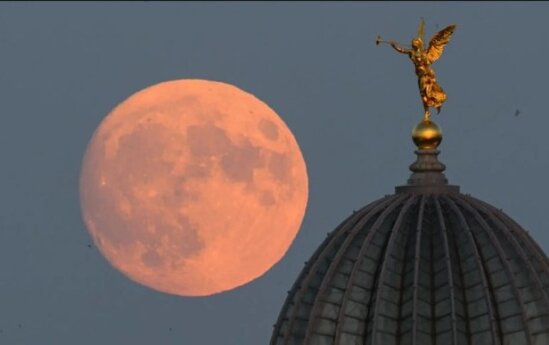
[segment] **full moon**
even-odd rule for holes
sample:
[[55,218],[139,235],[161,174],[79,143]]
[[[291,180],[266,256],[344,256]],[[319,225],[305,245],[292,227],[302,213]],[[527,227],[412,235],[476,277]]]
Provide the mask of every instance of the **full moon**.
[[204,80],[177,80],[157,84],[135,93],[115,108],[101,123],[92,136],[83,160],[80,179],[80,195],[83,220],[97,247],[111,265],[133,281],[161,292],[184,296],[206,296],[236,288],[261,276],[282,258],[295,238],[302,222],[308,198],[308,181],[305,162],[295,138],[284,122],[271,108],[254,96],[232,85]]

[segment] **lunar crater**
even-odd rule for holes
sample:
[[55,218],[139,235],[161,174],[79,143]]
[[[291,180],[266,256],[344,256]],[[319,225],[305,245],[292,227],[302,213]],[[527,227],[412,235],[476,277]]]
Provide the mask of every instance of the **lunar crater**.
[[276,125],[271,121],[265,119],[261,119],[259,123],[258,127],[261,132],[265,137],[266,138],[272,141],[276,141],[278,138],[278,129]]
[[253,184],[253,171],[262,167],[264,163],[262,160],[261,149],[251,144],[249,140],[243,138],[240,144],[228,146],[226,151],[221,160],[221,167],[224,173],[231,179],[238,182],[243,182],[249,184]]
[[175,217],[175,223],[165,222],[161,221],[154,224],[154,231],[146,241],[140,241],[143,246],[148,249],[142,256],[142,260],[144,264],[150,267],[155,267],[170,263],[171,267],[179,267],[185,259],[199,255],[205,249],[205,243],[204,239],[200,238],[198,230],[185,215],[180,214]]
[[214,156],[219,156],[223,154],[231,143],[224,130],[212,124],[205,125],[189,126],[186,131],[187,137],[187,141],[191,154],[197,158],[200,158]]

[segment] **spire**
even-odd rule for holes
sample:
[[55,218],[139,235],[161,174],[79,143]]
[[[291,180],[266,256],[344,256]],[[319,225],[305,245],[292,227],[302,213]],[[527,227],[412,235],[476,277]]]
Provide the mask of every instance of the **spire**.
[[420,123],[416,125],[412,132],[412,137],[413,141],[417,147],[416,153],[417,157],[416,161],[411,164],[409,168],[412,172],[407,185],[403,186],[399,186],[395,188],[396,193],[438,193],[459,192],[459,186],[448,185],[448,181],[443,172],[447,167],[437,159],[440,152],[438,148],[442,140],[442,131],[435,123],[428,118],[424,118]]

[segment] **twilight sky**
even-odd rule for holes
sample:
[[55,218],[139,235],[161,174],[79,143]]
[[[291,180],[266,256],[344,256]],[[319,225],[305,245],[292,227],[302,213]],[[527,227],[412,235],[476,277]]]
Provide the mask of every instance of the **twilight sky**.
[[[549,253],[549,184],[548,103],[549,57],[549,3],[506,2],[496,3],[363,3],[353,2],[271,3],[174,3],[0,3],[0,89],[1,101],[0,152],[0,344],[122,344],[249,345],[266,344],[285,297],[300,270],[326,235],[354,210],[388,193],[408,179],[408,166],[414,159],[410,130],[421,118],[421,105],[411,61],[385,46],[374,46],[376,35],[406,43],[415,35],[420,16],[425,17],[427,38],[450,23],[458,24],[456,33],[441,59],[434,65],[438,81],[449,96],[440,115],[433,116],[445,133],[440,156],[451,184],[502,209],[520,223],[543,248]],[[162,294],[136,284],[112,268],[95,247],[87,248],[91,240],[81,219],[78,188],[81,161],[91,134],[112,108],[138,90],[162,81],[185,78],[204,79],[227,82],[251,93],[271,106],[292,130],[302,150],[309,174],[309,202],[301,230],[286,256],[263,277],[239,289],[207,298],[186,298]]]

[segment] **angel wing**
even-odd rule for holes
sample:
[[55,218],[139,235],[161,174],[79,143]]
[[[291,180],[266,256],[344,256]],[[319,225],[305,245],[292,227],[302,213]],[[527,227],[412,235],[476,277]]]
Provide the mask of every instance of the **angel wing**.
[[426,52],[427,57],[431,63],[435,61],[442,55],[445,45],[449,42],[452,35],[456,27],[455,25],[451,25],[436,33],[432,38],[429,44],[429,46]]

